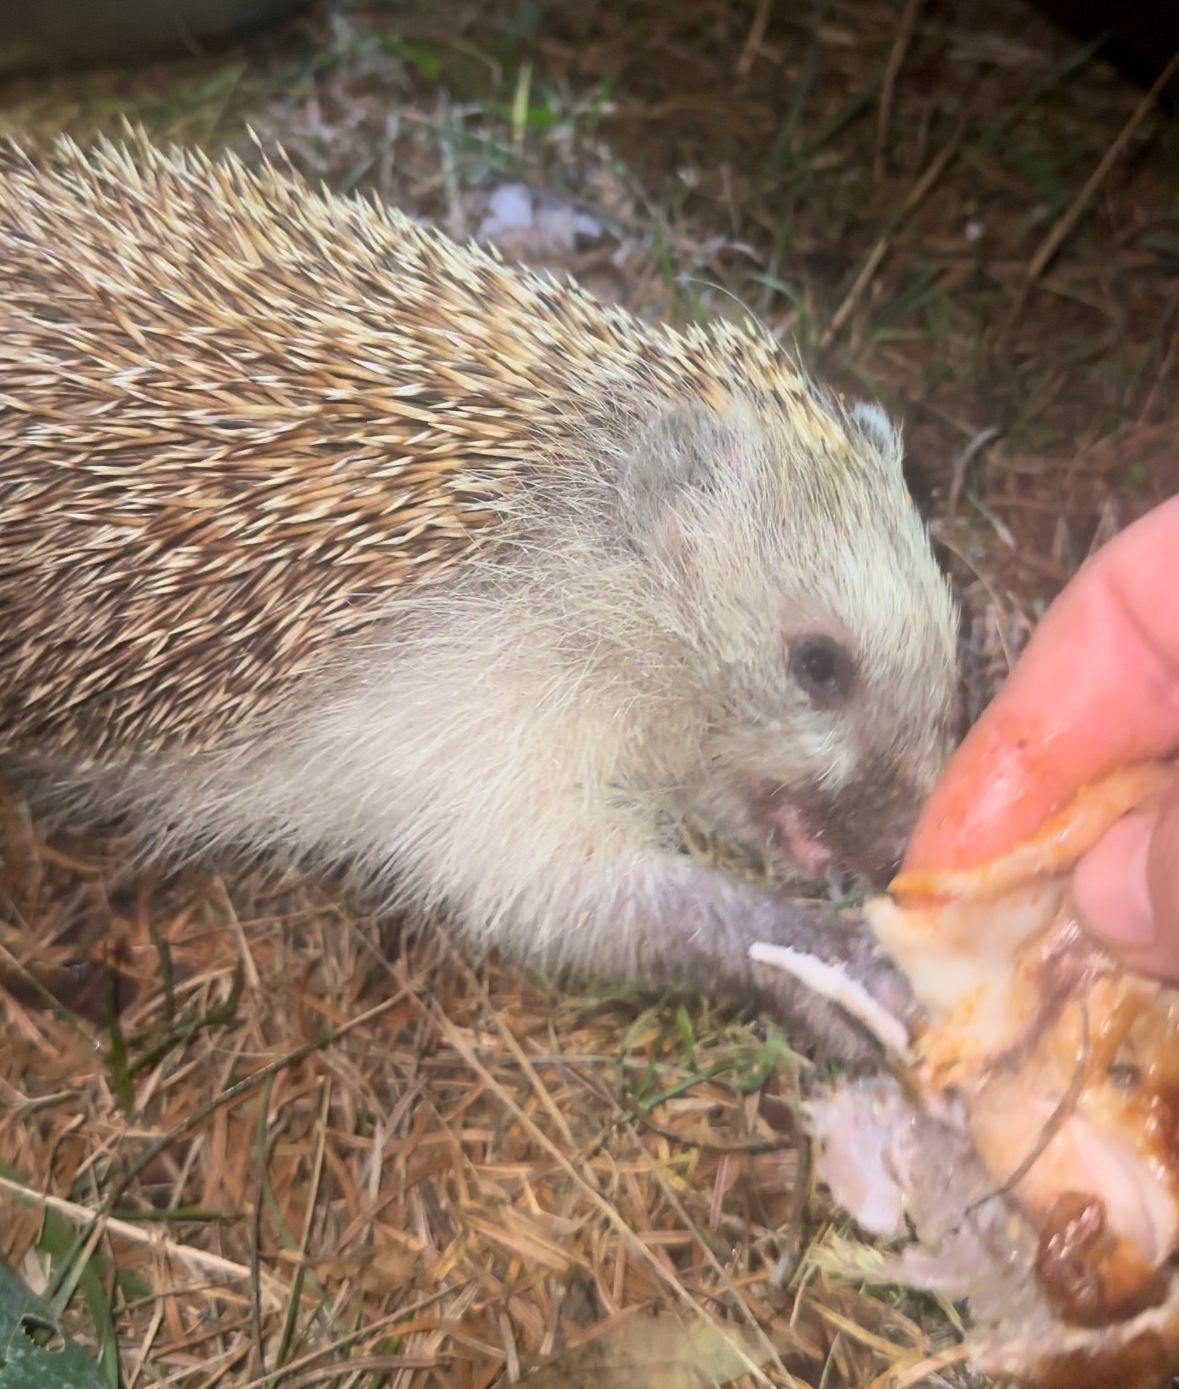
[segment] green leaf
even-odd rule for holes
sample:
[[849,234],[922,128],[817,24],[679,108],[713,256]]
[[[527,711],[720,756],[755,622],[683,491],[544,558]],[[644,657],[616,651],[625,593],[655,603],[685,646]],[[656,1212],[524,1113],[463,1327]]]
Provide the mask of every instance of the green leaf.
[[0,1389],[109,1389],[97,1363],[83,1347],[63,1336],[49,1305],[29,1289],[6,1264],[0,1261]]

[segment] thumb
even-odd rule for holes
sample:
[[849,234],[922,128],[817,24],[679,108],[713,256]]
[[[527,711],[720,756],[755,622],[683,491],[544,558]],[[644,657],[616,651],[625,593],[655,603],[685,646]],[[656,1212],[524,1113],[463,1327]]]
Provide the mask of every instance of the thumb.
[[1171,789],[1154,812],[1131,814],[1116,824],[1077,866],[1072,885],[1073,901],[1083,923],[1114,953],[1140,972],[1179,979],[1179,785]]

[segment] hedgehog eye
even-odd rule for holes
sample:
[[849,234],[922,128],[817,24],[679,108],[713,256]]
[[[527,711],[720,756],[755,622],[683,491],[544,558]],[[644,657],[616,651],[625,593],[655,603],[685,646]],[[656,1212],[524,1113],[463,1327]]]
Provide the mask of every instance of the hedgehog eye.
[[793,644],[789,659],[789,672],[814,704],[820,707],[829,707],[846,699],[850,693],[854,681],[855,667],[851,656],[843,646],[826,636],[808,636]]

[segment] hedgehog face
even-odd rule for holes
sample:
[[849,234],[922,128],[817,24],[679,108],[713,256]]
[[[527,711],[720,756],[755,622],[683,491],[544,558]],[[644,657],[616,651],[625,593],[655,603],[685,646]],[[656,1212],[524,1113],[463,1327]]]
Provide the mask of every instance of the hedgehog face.
[[[849,649],[836,646],[827,635],[807,634],[791,647],[820,672],[818,689],[815,674],[803,675],[796,689],[779,692],[777,713],[717,721],[704,737],[706,752],[696,795],[697,815],[710,815],[717,834],[756,848],[768,867],[784,878],[818,879],[831,869],[853,871],[881,885],[896,871],[915,818],[953,744],[940,699],[933,695],[922,710],[901,712],[874,698]],[[827,674],[829,651],[839,650],[838,663],[851,671],[845,691]],[[786,681],[793,680],[794,657],[788,660]]]
[[808,394],[794,401],[742,402],[720,415],[694,406],[663,418],[653,432],[648,473],[637,495],[640,530],[674,624],[680,688],[689,689],[696,732],[670,751],[680,801],[691,821],[759,853],[780,875],[815,878],[832,866],[882,878],[898,860],[914,817],[952,745],[956,697],[954,613],[949,593],[902,481],[899,442],[878,410],[847,416]]

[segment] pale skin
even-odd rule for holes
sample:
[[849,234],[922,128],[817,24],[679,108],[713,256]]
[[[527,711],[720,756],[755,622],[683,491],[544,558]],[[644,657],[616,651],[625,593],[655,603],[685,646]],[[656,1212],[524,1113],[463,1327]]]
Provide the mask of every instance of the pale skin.
[[[1179,756],[1179,497],[1174,497],[1129,527],[1088,561],[1052,605],[1005,685],[953,757],[913,836],[906,865],[913,868],[960,867],[992,859],[1032,832],[1085,785],[1130,762]],[[1079,864],[1073,882],[1074,904],[1083,923],[1110,949],[1140,971],[1179,981],[1179,789],[1177,785],[1153,811],[1125,816]]]

